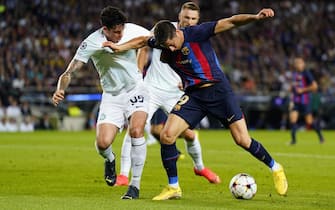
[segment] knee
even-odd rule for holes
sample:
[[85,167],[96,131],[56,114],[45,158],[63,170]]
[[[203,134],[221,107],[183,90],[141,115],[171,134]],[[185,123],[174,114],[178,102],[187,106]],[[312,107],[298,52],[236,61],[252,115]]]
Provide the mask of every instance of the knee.
[[151,127],[151,134],[155,136],[160,136],[161,130],[162,130],[159,126],[153,125]]
[[305,121],[307,125],[312,125],[313,123],[313,119],[311,118],[307,118]]
[[160,135],[160,142],[163,144],[167,144],[169,145],[174,143],[176,138],[174,137],[176,136],[172,135],[172,133],[168,131],[162,131]]
[[97,149],[103,150],[107,149],[110,145],[110,141],[105,137],[101,136],[98,136],[96,139],[96,145]]
[[129,135],[133,138],[139,138],[144,136],[144,129],[143,129],[139,127],[133,127],[129,129]]
[[191,142],[195,140],[195,136],[196,136],[195,132],[192,130],[188,129],[184,131],[181,135],[181,137],[183,137],[187,142]]

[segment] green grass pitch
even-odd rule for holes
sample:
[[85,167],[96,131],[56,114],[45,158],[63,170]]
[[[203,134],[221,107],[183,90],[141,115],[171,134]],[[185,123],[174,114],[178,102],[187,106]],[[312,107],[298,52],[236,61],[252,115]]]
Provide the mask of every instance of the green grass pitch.
[[[284,197],[277,195],[273,186],[272,176],[268,168],[242,149],[235,145],[228,131],[224,130],[200,130],[200,136],[205,165],[215,171],[221,177],[222,183],[218,185],[209,184],[203,177],[195,176],[192,169],[193,165],[190,156],[178,161],[179,179],[183,194],[182,200],[152,201],[152,197],[158,194],[167,183],[167,179],[160,160],[160,146],[156,144],[148,147],[147,158],[142,180],[139,200],[121,200],[120,196],[126,191],[127,187],[108,187],[103,180],[103,159],[96,153],[94,145],[95,133],[91,131],[79,132],[57,132],[11,133],[0,133],[0,209],[12,210],[19,209],[37,210],[42,209],[86,209],[90,210],[103,209],[184,209],[224,209],[228,210],[257,209],[286,210],[290,209],[317,210],[335,209],[335,133],[331,131],[324,131],[326,140],[325,144],[320,145],[314,132],[304,131],[298,132],[298,143],[294,146],[286,146],[290,136],[289,131],[250,131],[251,135],[262,143],[276,160],[281,163],[285,168],[289,183],[288,196]],[[250,174],[255,178],[258,185],[258,192],[252,200],[238,200],[232,197],[228,189],[229,180],[236,174],[241,172],[245,172]],[[120,134],[113,145],[113,149],[117,156],[117,169],[119,169],[119,160],[123,134]],[[185,153],[183,140],[178,140],[178,147]]]

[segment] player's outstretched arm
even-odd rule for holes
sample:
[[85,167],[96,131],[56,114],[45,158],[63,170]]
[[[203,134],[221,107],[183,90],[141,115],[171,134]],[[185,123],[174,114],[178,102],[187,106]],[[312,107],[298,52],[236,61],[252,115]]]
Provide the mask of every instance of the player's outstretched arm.
[[126,51],[132,49],[137,49],[143,47],[147,45],[148,41],[151,36],[140,36],[130,40],[129,41],[119,45],[120,44],[116,44],[110,41],[107,41],[102,44],[103,47],[107,47],[111,48],[114,52],[121,52]]
[[59,77],[56,90],[53,95],[52,100],[53,103],[56,107],[63,99],[64,101],[65,91],[65,90],[69,85],[71,81],[71,74],[75,71],[81,68],[84,64],[85,63],[75,59],[72,59],[65,72],[61,73],[63,74]]
[[258,14],[240,14],[232,16],[228,18],[220,19],[217,24],[215,28],[215,34],[228,30],[232,29],[232,28],[247,24],[255,21],[269,18],[274,17],[274,12],[273,10],[269,8],[266,8],[259,11]]
[[300,87],[295,88],[296,93],[301,94],[310,92],[314,92],[317,91],[318,87],[318,85],[316,81],[313,81],[311,84],[304,88],[298,88]]
[[146,47],[143,47],[138,50],[137,57],[137,62],[139,70],[143,71],[143,70],[148,63],[149,62],[149,58],[150,48],[148,46],[144,46]]

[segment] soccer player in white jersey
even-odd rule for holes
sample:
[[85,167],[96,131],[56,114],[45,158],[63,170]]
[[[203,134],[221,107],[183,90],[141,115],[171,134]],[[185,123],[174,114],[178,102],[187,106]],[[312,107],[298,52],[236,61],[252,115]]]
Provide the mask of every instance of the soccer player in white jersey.
[[[153,49],[151,63],[144,78],[144,81],[149,91],[150,97],[149,106],[148,123],[150,123],[150,119],[157,110],[157,109],[161,108],[166,112],[170,112],[180,98],[184,93],[181,89],[181,78],[166,64],[161,62],[160,59],[161,49]],[[188,129],[181,135],[185,140],[185,142],[187,151],[192,158],[194,163],[194,172],[196,175],[205,177],[209,182],[215,184],[220,183],[220,177],[217,175],[208,168],[205,167],[203,162],[200,141],[199,143],[198,136],[195,131]],[[179,22],[172,23],[177,27],[186,27],[191,25],[195,25],[199,22],[200,8],[193,2],[187,2],[182,5],[178,18]],[[121,166],[120,175],[118,175],[116,185],[120,186],[128,184],[128,176],[130,168],[130,161],[129,154],[131,143],[126,134],[122,147],[121,156]],[[148,61],[148,55],[150,48],[148,47],[140,49],[138,56],[138,64],[140,69],[144,69],[144,68]],[[158,127],[154,127],[156,125],[152,125],[154,130],[155,130],[154,136],[159,136],[162,126]]]
[[140,26],[130,23],[126,23],[126,16],[117,8],[109,6],[101,10],[100,19],[102,27],[88,36],[81,44],[72,60],[66,70],[59,78],[56,90],[52,97],[53,102],[56,106],[64,99],[65,89],[69,86],[71,79],[71,74],[82,67],[86,63],[91,59],[99,75],[101,84],[103,91],[97,124],[96,135],[96,148],[98,152],[105,160],[105,181],[109,186],[113,186],[116,182],[115,157],[112,148],[112,144],[117,134],[128,120],[129,132],[131,139],[131,151],[132,179],[127,191],[121,198],[124,199],[135,199],[139,198],[140,181],[146,156],[146,143],[144,137],[144,127],[146,122],[148,109],[148,97],[143,82],[142,75],[137,66],[135,49],[119,53],[114,53],[108,48],[103,48],[102,43],[106,41],[110,41],[114,43],[124,43],[139,35],[146,36],[150,35],[150,31]]

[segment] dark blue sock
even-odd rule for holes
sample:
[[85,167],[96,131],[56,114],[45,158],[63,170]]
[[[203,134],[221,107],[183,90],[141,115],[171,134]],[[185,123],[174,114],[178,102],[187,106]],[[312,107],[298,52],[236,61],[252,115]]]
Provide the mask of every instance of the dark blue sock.
[[291,125],[291,142],[294,143],[296,142],[296,134],[298,127],[299,126],[295,123]]
[[161,156],[164,168],[165,168],[169,180],[169,184],[173,184],[178,182],[177,167],[176,163],[179,155],[177,148],[175,143],[171,144],[173,145],[161,144]]
[[322,132],[321,134],[321,129],[319,125],[319,122],[318,124],[315,120],[312,124],[312,128],[316,131],[320,141],[321,141],[325,140],[323,138]]
[[273,166],[274,162],[274,161],[270,155],[266,150],[260,143],[253,139],[252,140],[250,147],[246,150],[248,151],[255,157],[259,160],[261,161],[269,167],[271,168]]

